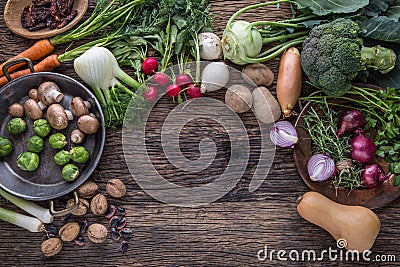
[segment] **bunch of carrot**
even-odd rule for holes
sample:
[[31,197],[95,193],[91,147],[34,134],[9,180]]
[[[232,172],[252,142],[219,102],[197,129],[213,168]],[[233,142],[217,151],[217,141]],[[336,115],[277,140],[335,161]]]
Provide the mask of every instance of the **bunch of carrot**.
[[[92,46],[96,45],[100,45],[114,41],[122,36],[121,33],[125,24],[132,13],[138,5],[144,2],[144,0],[124,1],[113,0],[109,2],[106,0],[98,0],[95,8],[91,16],[78,27],[49,39],[44,39],[37,41],[34,45],[22,52],[6,61],[0,65],[0,87],[6,84],[8,81],[3,72],[3,66],[12,60],[19,58],[27,58],[33,61],[43,59],[34,66],[34,72],[42,72],[51,71],[63,63],[74,59],[79,56]],[[120,25],[117,29],[111,29],[111,33],[105,38],[99,39],[83,45],[71,51],[65,53],[61,55],[51,54],[55,49],[55,45],[69,42],[79,40],[85,37],[98,32],[108,26],[115,25],[118,21]],[[24,69],[13,72],[11,72],[25,65],[22,63],[11,66],[7,71],[10,73],[11,80],[30,73],[30,69]]]

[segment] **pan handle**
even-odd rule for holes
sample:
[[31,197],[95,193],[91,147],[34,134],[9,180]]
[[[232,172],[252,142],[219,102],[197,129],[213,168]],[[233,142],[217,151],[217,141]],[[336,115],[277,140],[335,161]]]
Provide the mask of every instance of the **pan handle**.
[[79,197],[77,192],[75,191],[73,192],[74,200],[74,204],[70,207],[63,210],[57,211],[54,208],[54,203],[51,199],[50,201],[49,210],[50,208],[50,213],[55,217],[65,216],[65,215],[69,214],[77,209],[79,204]]
[[31,60],[27,58],[16,58],[18,59],[11,60],[3,65],[2,70],[4,75],[7,79],[10,82],[12,79],[8,71],[9,68],[15,65],[23,63],[29,64],[28,65],[29,68],[32,74],[33,73],[35,72],[33,64]]

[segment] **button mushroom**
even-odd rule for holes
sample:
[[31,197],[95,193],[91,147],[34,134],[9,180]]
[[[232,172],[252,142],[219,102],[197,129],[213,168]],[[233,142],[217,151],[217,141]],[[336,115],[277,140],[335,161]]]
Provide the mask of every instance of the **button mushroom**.
[[93,134],[97,132],[99,128],[99,122],[95,115],[91,113],[92,114],[81,116],[78,120],[78,127],[83,133],[88,134]]
[[43,117],[43,110],[45,106],[43,106],[39,105],[39,103],[33,99],[28,99],[24,104],[24,109],[27,116],[33,120],[35,120],[39,119]]
[[72,100],[71,105],[72,113],[78,117],[82,116],[83,115],[87,115],[89,114],[89,110],[91,107],[91,106],[90,102],[86,101],[85,101],[80,97],[74,97]]
[[71,141],[76,144],[80,144],[83,143],[84,139],[85,139],[85,135],[81,130],[77,129],[76,129],[71,132]]
[[62,94],[60,89],[56,83],[48,81],[43,83],[38,87],[37,94],[38,100],[42,103],[48,106],[52,104],[61,102],[64,96],[64,94]]
[[53,104],[51,105],[50,105],[47,111],[47,119],[50,124],[54,129],[61,130],[67,128],[69,121],[73,119],[72,113],[68,110],[65,110],[63,106],[59,104]]
[[38,93],[37,89],[33,88],[31,90],[30,88],[28,95],[29,93],[29,98],[38,101]]
[[10,105],[8,109],[8,113],[9,113],[11,117],[19,117],[19,118],[23,117],[24,113],[24,109],[22,105],[18,103],[14,103]]

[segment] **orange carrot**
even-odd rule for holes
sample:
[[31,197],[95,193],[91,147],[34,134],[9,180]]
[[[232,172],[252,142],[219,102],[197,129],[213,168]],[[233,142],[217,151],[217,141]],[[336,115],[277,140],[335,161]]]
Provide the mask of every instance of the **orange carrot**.
[[[30,59],[32,61],[36,60],[48,55],[49,54],[54,51],[54,47],[49,40],[50,39],[43,39],[38,41],[34,44],[34,45],[17,55],[11,58],[0,65],[0,77],[5,75],[3,74],[2,68],[4,64],[14,59],[21,58],[25,57],[26,58]],[[25,65],[25,63],[21,63],[21,64],[14,65],[8,69],[9,71],[10,72],[24,65]]]
[[[34,67],[35,72],[44,72],[51,71],[57,67],[61,65],[61,63],[58,59],[58,55],[54,54],[47,57],[37,64]],[[10,78],[14,79],[28,74],[32,72],[28,69],[24,69],[10,74]],[[8,82],[7,78],[4,76],[0,78],[0,87],[4,85]]]

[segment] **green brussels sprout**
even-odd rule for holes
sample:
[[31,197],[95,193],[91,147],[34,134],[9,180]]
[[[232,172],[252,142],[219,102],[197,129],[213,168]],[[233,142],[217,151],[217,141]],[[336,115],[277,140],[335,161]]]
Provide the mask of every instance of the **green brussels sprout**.
[[43,138],[39,136],[33,136],[29,138],[27,142],[27,147],[29,151],[37,153],[42,152],[44,148],[45,144]]
[[70,153],[68,151],[62,150],[58,152],[54,155],[54,160],[57,165],[62,166],[66,164],[70,161]]
[[74,162],[79,163],[86,163],[88,160],[90,155],[88,150],[84,147],[82,146],[79,146],[72,148],[70,152],[71,158]]
[[8,122],[7,127],[8,131],[12,134],[20,134],[24,132],[25,132],[26,128],[26,124],[24,120],[20,118],[13,118]]
[[0,137],[0,156],[7,156],[12,153],[13,146],[11,142],[8,138],[1,136]]
[[66,136],[61,133],[57,133],[52,135],[51,135],[49,139],[49,143],[52,148],[57,149],[61,149],[67,144],[67,140]]
[[39,161],[40,162],[38,154],[31,152],[24,152],[20,154],[17,159],[17,166],[21,169],[25,171],[33,171],[37,169],[39,165]]
[[47,121],[46,119],[37,119],[39,120],[35,120],[33,126],[33,130],[35,133],[37,135],[41,137],[45,137],[49,134],[51,130],[51,126],[50,125]]
[[73,164],[68,164],[64,166],[62,170],[62,174],[63,178],[67,181],[74,181],[79,175],[79,168]]

